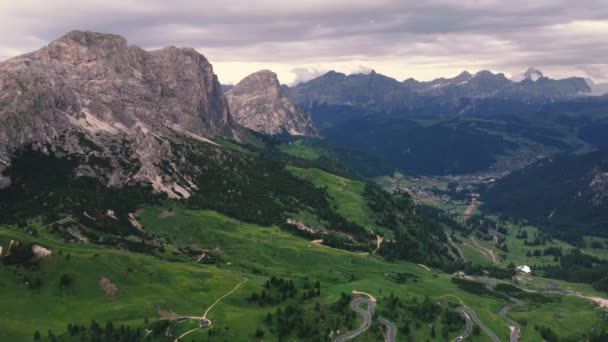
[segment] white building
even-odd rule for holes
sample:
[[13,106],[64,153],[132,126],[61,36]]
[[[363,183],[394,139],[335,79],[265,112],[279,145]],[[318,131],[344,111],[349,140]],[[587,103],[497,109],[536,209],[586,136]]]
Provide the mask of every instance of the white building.
[[516,269],[516,271],[521,272],[519,273],[530,274],[531,272],[531,271],[530,267],[526,265],[521,265],[523,266],[518,266]]

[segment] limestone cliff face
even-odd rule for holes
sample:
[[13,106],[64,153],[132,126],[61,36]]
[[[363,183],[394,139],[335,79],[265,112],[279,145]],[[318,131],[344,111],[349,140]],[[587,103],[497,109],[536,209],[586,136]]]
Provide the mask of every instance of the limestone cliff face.
[[[39,50],[0,63],[0,171],[10,164],[12,152],[25,145],[58,145],[69,153],[83,153],[83,148],[73,136],[78,132],[102,147],[101,153],[111,154],[110,145],[116,146],[115,141],[122,141],[131,148],[142,167],[134,174],[129,175],[119,169],[107,179],[109,185],[118,185],[131,179],[159,183],[163,173],[155,166],[161,158],[171,158],[171,150],[163,139],[181,136],[202,140],[218,136],[232,136],[234,126],[219,82],[208,60],[193,49],[170,47],[148,52],[138,47],[128,45],[126,39],[115,35],[90,32],[73,31]],[[155,184],[156,189],[163,191],[163,184]],[[0,180],[1,185],[8,184],[5,178]]]
[[232,115],[237,123],[255,131],[271,135],[285,133],[292,135],[300,135],[313,136],[318,134],[308,113],[304,111],[286,97],[282,92],[280,84],[275,73],[267,70],[262,70],[248,76],[225,93]]

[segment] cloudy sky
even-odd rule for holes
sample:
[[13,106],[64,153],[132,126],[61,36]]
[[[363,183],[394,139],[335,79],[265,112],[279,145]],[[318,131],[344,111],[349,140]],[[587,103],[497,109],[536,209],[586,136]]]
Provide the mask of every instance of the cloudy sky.
[[52,0],[0,0],[0,61],[39,48],[71,30],[91,30],[123,35],[133,44],[149,49],[170,45],[194,47],[210,60],[223,83],[234,83],[250,73],[265,68],[276,70],[282,82],[290,84],[311,78],[332,69],[346,73],[365,72],[372,69],[400,80],[412,77],[423,80],[444,76],[454,76],[464,69],[474,72],[483,69],[515,75],[532,65],[554,78],[576,75],[593,78],[597,82],[608,82],[608,0],[428,0],[424,1],[392,0],[313,0],[295,1],[273,0]]

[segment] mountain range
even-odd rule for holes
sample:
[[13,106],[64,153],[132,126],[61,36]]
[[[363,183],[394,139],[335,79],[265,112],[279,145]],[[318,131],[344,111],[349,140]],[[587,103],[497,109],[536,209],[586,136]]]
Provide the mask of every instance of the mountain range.
[[293,87],[284,86],[287,96],[305,108],[312,108],[324,106],[349,106],[376,112],[398,114],[414,115],[427,112],[427,107],[435,107],[438,111],[434,114],[453,114],[458,111],[462,112],[461,99],[488,100],[511,100],[527,103],[547,103],[587,94],[592,91],[583,78],[578,77],[556,80],[545,77],[539,70],[529,69],[524,75],[524,79],[518,82],[507,79],[503,73],[496,74],[485,70],[472,74],[465,71],[453,78],[441,78],[426,82],[417,81],[411,78],[401,82],[373,71],[368,74],[358,74],[348,75],[332,71],[309,81],[301,83]]

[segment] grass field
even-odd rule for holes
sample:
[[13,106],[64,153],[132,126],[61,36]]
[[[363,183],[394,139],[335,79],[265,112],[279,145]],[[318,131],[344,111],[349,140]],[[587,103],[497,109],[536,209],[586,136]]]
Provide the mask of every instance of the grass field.
[[[450,275],[432,272],[412,263],[387,263],[378,257],[353,253],[317,245],[276,228],[243,223],[212,211],[192,211],[169,202],[166,206],[145,208],[141,221],[146,230],[168,240],[166,255],[177,246],[212,250],[221,257],[216,265],[202,265],[189,262],[171,262],[150,256],[88,244],[68,244],[41,229],[37,238],[12,228],[0,228],[0,245],[5,246],[12,240],[36,242],[52,250],[53,255],[42,260],[37,273],[0,265],[1,292],[0,341],[30,341],[35,330],[45,333],[49,328],[58,333],[64,331],[68,322],[86,324],[92,319],[102,322],[111,320],[118,324],[141,326],[145,318],[152,321],[160,318],[160,311],[172,311],[180,315],[200,316],[206,307],[247,277],[247,282],[213,309],[209,316],[222,341],[251,341],[257,327],[261,326],[267,312],[274,311],[274,307],[260,307],[247,303],[245,298],[258,289],[270,275],[286,277],[300,283],[307,279],[321,281],[322,294],[318,301],[324,306],[336,302],[342,292],[361,291],[371,293],[379,299],[392,293],[403,298],[426,297],[446,303],[465,304],[475,310],[482,321],[505,340],[510,331],[497,313],[508,301],[492,296],[482,296],[462,290],[450,281]],[[538,341],[538,336],[533,328],[535,324],[548,326],[562,336],[578,336],[588,331],[599,319],[599,312],[585,299],[560,296],[560,302],[526,307],[523,311],[513,313],[512,318],[524,318],[527,322],[522,335],[524,341]],[[42,284],[39,294],[27,288],[22,280],[24,275],[41,277]],[[108,277],[116,286],[119,292],[114,296],[106,295],[99,284],[100,277]],[[390,274],[409,273],[416,281],[399,284],[391,280]],[[59,279],[64,272],[74,277],[73,286],[66,290],[59,287]],[[429,327],[424,325],[412,331],[413,340],[428,338]],[[187,336],[187,340],[199,340],[207,336],[204,329]],[[176,328],[175,333],[186,331],[193,323],[184,323]],[[372,332],[361,335],[361,341],[373,340]],[[161,215],[171,205],[172,215]],[[274,337],[267,332],[265,340],[274,341]],[[483,334],[472,341],[486,340]],[[559,319],[551,318],[552,313],[559,313]]]
[[353,180],[328,173],[318,169],[306,169],[288,166],[288,170],[298,177],[305,180],[309,181],[317,187],[327,187],[328,193],[332,199],[332,204],[336,206],[338,213],[347,218],[365,227],[375,231],[382,231],[388,238],[392,237],[392,231],[377,225],[374,220],[375,214],[368,206],[363,196],[365,186],[365,182]]
[[[27,289],[22,277],[27,276],[33,277],[33,273],[19,268],[0,267],[2,315],[0,315],[0,341],[30,340],[35,330],[46,333],[49,328],[58,333],[65,331],[67,323],[89,324],[92,319],[104,324],[108,320],[122,324],[141,325],[145,318],[155,319],[159,317],[159,310],[172,311],[184,315],[201,315],[204,307],[210,304],[213,300],[242,279],[242,275],[234,272],[213,267],[205,267],[190,263],[174,263],[160,260],[154,257],[86,244],[65,244],[52,238],[34,239],[17,231],[1,228],[0,236],[3,246],[7,240],[35,241],[48,248],[53,252],[52,256],[41,259],[39,271],[34,273],[43,281],[39,293]],[[118,289],[118,293],[113,296],[107,295],[98,283],[102,277],[109,278]],[[73,285],[66,289],[60,289],[59,280],[63,274],[69,274],[73,279]],[[241,312],[229,306],[223,310]]]
[[326,157],[330,158],[331,154],[326,150],[307,145],[305,144],[303,140],[297,140],[292,142],[283,144],[278,147],[283,152],[292,156],[308,160],[316,160],[322,157]]

